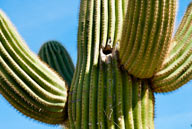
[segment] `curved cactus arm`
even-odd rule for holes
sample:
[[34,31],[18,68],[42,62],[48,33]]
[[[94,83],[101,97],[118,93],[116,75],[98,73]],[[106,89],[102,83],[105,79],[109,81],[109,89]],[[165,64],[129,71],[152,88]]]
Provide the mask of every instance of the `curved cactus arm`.
[[45,43],[41,46],[41,47],[38,54],[41,59],[45,62],[52,68],[61,75],[66,82],[67,82],[68,86],[72,85],[71,84],[72,79],[74,71],[74,65],[72,61],[70,56],[67,51],[63,46],[63,45],[56,41],[49,41]]
[[121,38],[120,47],[120,61],[123,66],[128,72],[136,77],[141,78],[148,78],[152,77],[156,69],[159,69],[164,59],[168,49],[173,30],[175,20],[176,8],[176,0],[146,0],[148,1],[142,0],[129,0],[128,5],[127,14],[124,20],[123,29],[123,33]]
[[187,9],[178,29],[173,39],[171,48],[169,53],[162,67],[155,75],[152,80],[153,88],[155,92],[168,92],[177,89],[182,86],[190,80],[192,79],[192,23],[192,4],[191,2]]
[[44,63],[34,54],[30,50],[21,38],[14,27],[4,13],[0,10],[0,90],[3,96],[17,109],[24,114],[39,121],[51,124],[56,124],[63,123],[64,119],[65,119],[63,111],[66,104],[67,98],[67,88],[66,84],[60,76],[59,76]]

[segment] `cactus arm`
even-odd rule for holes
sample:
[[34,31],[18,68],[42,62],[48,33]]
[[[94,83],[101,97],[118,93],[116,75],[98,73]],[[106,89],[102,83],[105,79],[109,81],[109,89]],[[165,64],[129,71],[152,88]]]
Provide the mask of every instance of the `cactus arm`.
[[[62,107],[62,99],[64,99],[63,97],[59,97],[52,94],[51,94],[42,88],[40,87],[34,82],[27,77],[25,78],[22,77],[22,75],[27,76],[22,70],[15,70],[15,71],[10,68],[6,63],[10,63],[7,61],[8,62],[3,61],[7,59],[4,59],[0,58],[1,64],[1,77],[6,80],[7,77],[7,81],[12,80],[16,81],[16,84],[20,85],[21,87],[29,93],[29,95],[34,97],[34,99],[35,99],[46,106],[55,107],[57,105]],[[25,79],[28,84],[32,87],[32,89],[28,88],[28,86],[21,80],[24,79]],[[15,91],[22,94],[22,92],[17,91],[18,87]],[[20,69],[17,67],[13,67],[11,68]],[[21,72],[21,75],[19,75],[19,72]],[[49,102],[53,101],[52,102],[52,103]],[[55,101],[55,105],[54,103]],[[17,76],[18,75],[20,76]]]
[[[0,88],[2,92],[2,94],[6,99],[10,103],[17,109],[25,115],[45,123],[56,124],[57,124],[58,121],[62,121],[63,119],[63,114],[59,113],[55,113],[48,111],[44,110],[45,107],[37,105],[36,106],[36,102],[34,100],[27,96],[23,96],[25,97],[29,100],[30,100],[33,105],[32,106],[27,103],[21,96],[17,94],[9,87],[7,86],[13,86],[10,82],[1,79]],[[53,120],[54,118],[54,122]]]
[[74,70],[74,66],[70,57],[67,51],[59,42],[55,41],[49,41],[45,43],[41,46],[41,47],[38,54],[40,58],[44,61],[52,68],[60,74],[67,83],[69,87],[71,84],[72,79]]
[[127,15],[124,20],[123,29],[123,33],[121,38],[120,47],[120,59],[121,63],[128,72],[136,77],[143,78],[148,78],[152,77],[156,69],[161,65],[166,53],[170,43],[170,39],[171,35],[172,35],[175,17],[175,12],[176,0],[167,0],[163,1],[153,0],[146,1],[140,0],[142,1],[128,1],[128,8]]
[[0,61],[0,80],[1,78],[0,85],[1,89],[4,97],[7,98],[10,103],[17,109],[24,114],[39,121],[51,124],[58,124],[63,122],[65,118],[64,116],[63,109],[65,107],[67,96],[67,90],[66,83],[54,72],[50,69],[33,54],[25,44],[11,23],[2,11],[0,11],[0,54],[1,52]]
[[[131,55],[135,55],[137,51],[136,50],[139,46],[140,39],[138,38],[140,38],[142,33],[141,28],[143,27],[142,22],[145,18],[145,11],[144,11],[146,7],[143,5],[146,5],[146,2],[145,4],[143,0],[141,1],[136,2],[135,7],[134,14],[134,18],[133,16],[134,20],[132,21],[137,22],[134,24],[138,24],[138,28],[132,25],[133,31],[129,34],[131,34],[130,37],[130,45],[132,45],[133,46],[132,53],[129,54],[130,56],[129,64],[126,63],[126,65],[129,65],[131,60],[132,62],[133,60],[133,56]],[[144,34],[148,34],[146,33],[148,32],[144,33]],[[147,28],[146,30],[148,30]]]
[[68,65],[66,66],[70,66],[68,70],[69,70],[70,78],[72,78],[74,73],[74,69],[75,69],[73,62],[69,54],[65,48],[60,46],[62,45],[61,44],[57,44],[55,47],[55,51],[57,51],[58,49],[58,52],[61,47],[62,49],[62,51],[60,51],[62,55],[66,55],[67,56],[63,56],[64,63]]
[[176,33],[173,39],[171,48],[169,53],[162,67],[154,76],[152,80],[153,88],[155,92],[167,92],[175,90],[182,86],[190,80],[192,79],[192,37],[191,39],[192,32],[192,28],[191,24],[192,18],[192,4],[190,4],[188,8]]
[[[127,42],[130,35],[131,30],[130,32],[131,26],[132,24],[131,23],[135,23],[131,20],[133,20],[133,16],[134,6],[135,2],[134,1],[130,1],[128,5],[128,8],[126,13],[123,14],[126,15],[124,19],[123,25],[123,27],[124,27],[126,28],[122,29],[122,37],[124,36],[124,40],[123,38],[121,38],[121,42],[124,41],[122,42]],[[128,46],[126,45],[131,45],[130,43],[128,44],[124,43],[120,43],[121,51],[119,54],[119,58],[121,59],[121,63],[122,63],[126,62],[123,60],[123,58],[125,51],[129,51],[128,49],[131,47],[125,48]],[[126,27],[124,24],[127,24]],[[130,23],[129,24],[128,24],[126,23]]]
[[[73,75],[74,70],[74,66],[70,57],[67,51],[59,42],[55,41],[49,41],[45,43],[41,46],[41,47],[38,54],[40,58],[44,61],[52,68],[62,76],[63,78],[67,83],[69,87],[67,88],[70,88]],[[66,120],[68,119],[67,114],[67,105],[64,109],[65,114],[65,118]],[[65,121],[64,125],[67,126],[69,125],[66,125],[68,121]]]

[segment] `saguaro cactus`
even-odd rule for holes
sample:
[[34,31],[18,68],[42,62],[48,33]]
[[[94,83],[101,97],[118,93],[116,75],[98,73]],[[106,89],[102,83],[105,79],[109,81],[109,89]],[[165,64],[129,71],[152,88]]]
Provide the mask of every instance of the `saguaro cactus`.
[[154,108],[155,98],[154,93],[161,92],[168,92],[177,89],[192,79],[192,25],[191,21],[192,17],[192,2],[189,6],[177,31],[172,39],[172,35],[175,20],[177,0],[93,0],[81,0],[79,18],[78,41],[78,59],[74,74],[73,75],[74,67],[69,55],[63,46],[55,41],[49,41],[42,46],[39,52],[39,57],[33,54],[28,48],[4,13],[0,10],[0,93],[17,109],[24,114],[39,121],[51,124],[64,124],[71,129],[154,129]]
[[55,41],[49,41],[45,43],[44,43],[40,49],[38,54],[41,59],[45,62],[52,68],[60,74],[67,83],[69,87],[71,84],[71,83],[74,71],[74,66],[72,61],[67,51],[59,42]]

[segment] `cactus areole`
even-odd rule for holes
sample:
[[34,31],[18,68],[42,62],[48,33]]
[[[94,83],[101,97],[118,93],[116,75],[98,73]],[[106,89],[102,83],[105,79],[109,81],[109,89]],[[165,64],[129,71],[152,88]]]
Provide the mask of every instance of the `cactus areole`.
[[192,79],[192,2],[188,7],[184,16],[174,36],[172,36],[174,27],[177,4],[177,0],[81,0],[80,6],[78,36],[78,60],[75,68],[68,53],[64,47],[56,41],[48,41],[43,45],[38,53],[39,57],[32,53],[17,32],[12,24],[4,13],[0,10],[0,93],[18,110],[27,116],[42,122],[50,124],[61,124],[71,129],[154,129],[154,110],[155,98],[154,93],[163,93],[172,91],[179,88]]

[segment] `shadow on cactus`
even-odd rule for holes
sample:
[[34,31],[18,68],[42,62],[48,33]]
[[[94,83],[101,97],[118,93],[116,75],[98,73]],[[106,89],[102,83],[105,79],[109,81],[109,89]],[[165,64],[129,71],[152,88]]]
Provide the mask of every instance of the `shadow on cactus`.
[[56,41],[47,41],[41,48],[39,52],[39,57],[31,52],[19,35],[14,27],[2,11],[0,11],[0,93],[18,110],[27,116],[42,122],[50,124],[63,124],[72,129],[154,129],[154,110],[155,98],[154,93],[163,93],[173,91],[179,88],[192,79],[192,23],[192,4],[190,4],[175,35],[172,38],[175,20],[177,0],[167,0],[163,1],[153,0],[129,1],[85,0],[81,0],[79,17],[78,40],[78,58],[75,70],[70,57],[66,50],[61,44]]

